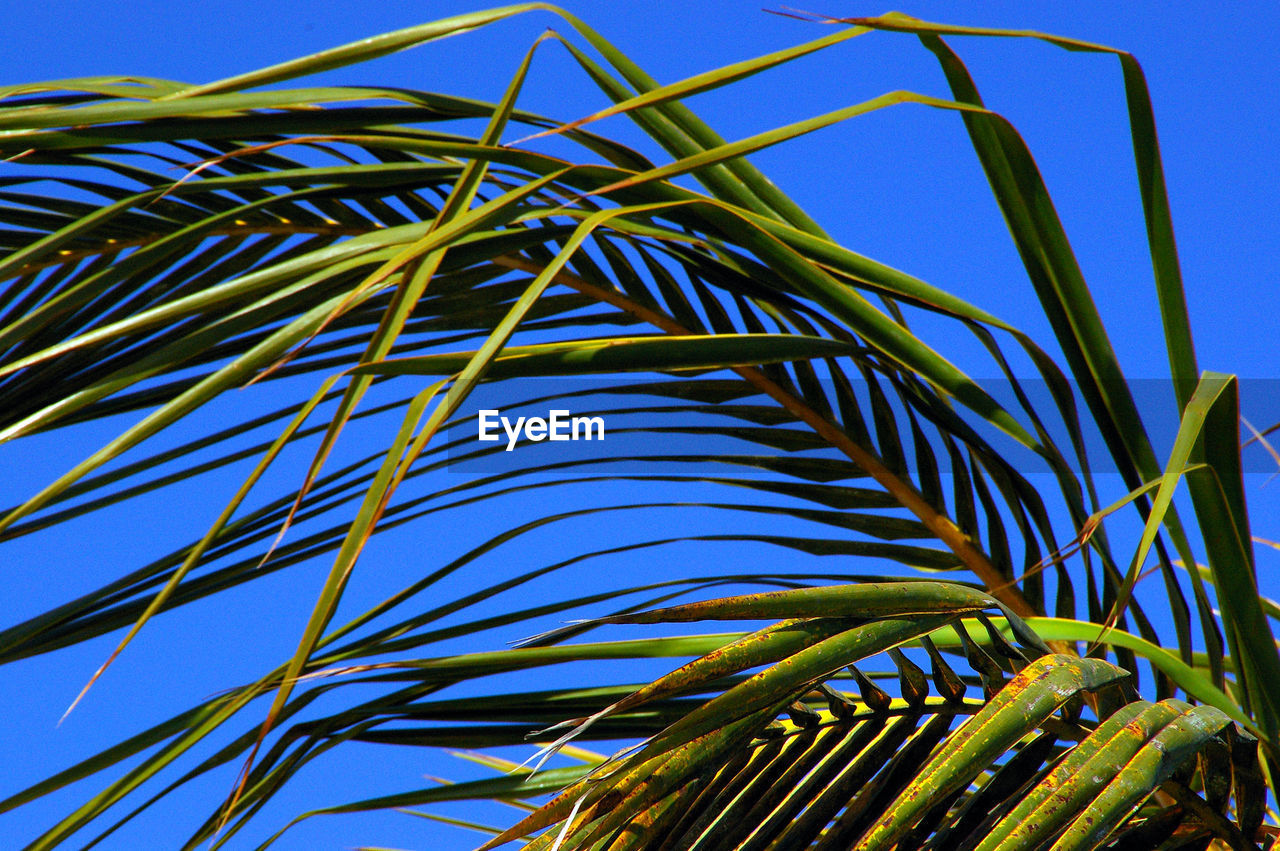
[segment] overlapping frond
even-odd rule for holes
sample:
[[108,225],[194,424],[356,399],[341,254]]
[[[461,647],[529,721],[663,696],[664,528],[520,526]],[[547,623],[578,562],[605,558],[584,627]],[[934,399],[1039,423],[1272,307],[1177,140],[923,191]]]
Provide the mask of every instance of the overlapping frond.
[[[125,566],[94,591],[0,631],[0,663],[29,658],[125,629],[116,656],[154,616],[317,559],[331,566],[293,655],[275,669],[1,801],[6,810],[108,769],[107,786],[34,843],[107,835],[175,788],[209,772],[241,772],[193,828],[189,843],[230,841],[301,767],[344,742],[471,747],[512,744],[573,718],[556,736],[645,743],[636,753],[608,762],[327,807],[326,814],[475,797],[559,796],[500,838],[541,834],[531,848],[764,848],[1139,847],[1216,840],[1251,848],[1260,824],[1258,741],[1269,761],[1280,744],[1279,656],[1257,588],[1240,469],[1234,382],[1196,373],[1146,83],[1128,54],[1056,37],[939,26],[897,15],[845,21],[822,39],[662,87],[583,22],[542,3],[459,16],[208,85],[127,78],[58,81],[0,90],[0,442],[15,441],[125,414],[119,434],[0,517],[0,542],[34,534],[198,477],[240,476],[221,513],[191,527],[190,541],[147,564]],[[1150,243],[1182,425],[1174,457],[1162,467],[1030,152],[1009,122],[989,109],[945,36],[1026,36],[1120,57]],[[1056,337],[1036,342],[988,311],[839,245],[746,159],[746,154],[900,103],[947,110],[962,119]],[[914,33],[941,63],[951,98],[902,91],[728,143],[680,101],[874,30]],[[280,87],[293,80],[535,10],[555,12],[571,32],[537,39],[497,104],[404,88]],[[333,624],[370,537],[409,523],[444,531],[499,507],[512,518],[453,554],[430,551],[418,576],[378,605]],[[772,544],[787,559],[536,598],[536,581],[589,562],[688,545]],[[474,441],[478,398],[604,417],[624,436],[595,454],[559,456]],[[439,695],[462,683],[569,661],[693,658],[649,685],[614,681],[538,692],[503,686],[480,698]],[[565,47],[613,107],[569,124],[517,108],[530,63],[553,44]],[[1084,433],[1095,427],[1147,530],[1133,560],[1113,553]],[[590,630],[711,618],[784,622],[742,635],[655,635],[577,644]],[[480,567],[532,534],[591,518],[595,535],[566,534],[554,560],[497,576]],[[977,341],[1006,393],[976,379],[909,323],[922,313]],[[1164,578],[1173,637],[1164,635],[1131,594],[1150,549]],[[693,529],[657,523],[623,536],[609,530],[620,513],[650,511],[714,518]],[[609,113],[629,116],[654,144],[642,153],[590,131]],[[233,388],[270,388],[269,402],[232,423],[209,421]],[[634,614],[684,595],[751,584],[788,590]],[[853,699],[839,670],[889,652],[898,698],[857,670]],[[549,631],[524,647],[455,652],[461,638],[485,647],[603,608],[617,614]],[[266,494],[272,475],[296,449],[306,457],[290,489]],[[1170,496],[1184,475],[1192,491],[1195,525],[1180,517]],[[1146,668],[1155,674],[1156,701],[1136,700],[1132,685]],[[927,653],[936,693],[900,646]],[[212,736],[222,749],[195,765],[182,758]],[[887,582],[921,570],[959,582]],[[312,711],[336,692],[351,702],[337,713]],[[139,788],[164,772],[168,786],[143,800]],[[1031,379],[1009,366],[1013,350],[1036,367]],[[621,486],[643,486],[652,498],[611,497]],[[1106,782],[1062,781],[1100,770]],[[842,556],[813,571],[812,556]],[[376,443],[350,448],[355,430]]]

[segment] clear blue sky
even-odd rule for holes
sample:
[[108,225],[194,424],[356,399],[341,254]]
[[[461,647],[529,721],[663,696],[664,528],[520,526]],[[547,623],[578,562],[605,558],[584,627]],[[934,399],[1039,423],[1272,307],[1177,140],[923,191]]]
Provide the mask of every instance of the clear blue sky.
[[[1122,47],[1140,58],[1151,88],[1201,366],[1254,379],[1245,391],[1276,396],[1275,340],[1280,337],[1280,231],[1277,227],[1280,55],[1274,45],[1280,12],[1272,3],[1235,4],[1227,14],[1208,4],[965,2],[901,5],[917,17],[965,24],[1037,29]],[[859,251],[953,291],[1035,334],[1047,330],[957,117],[919,107],[898,107],[762,152],[753,159],[837,238]],[[292,651],[325,565],[156,621],[60,729],[56,721],[116,637],[15,665],[0,680],[0,798],[218,690],[248,680]],[[1035,153],[1125,367],[1132,376],[1157,378],[1166,372],[1128,138],[1119,66],[1113,58],[1065,52],[1037,42],[955,39],[990,106],[1012,119]],[[374,34],[481,7],[479,3],[328,0],[91,3],[81,0],[9,4],[0,63],[0,84],[125,72],[198,83]],[[697,97],[689,104],[729,140],[901,88],[946,94],[934,60],[910,37],[875,33],[723,91]],[[222,503],[190,488],[180,496],[192,525],[176,529],[162,502],[118,512],[76,528],[74,537],[0,549],[0,627],[58,603],[190,538]],[[819,27],[766,14],[753,2],[566,2],[662,82],[819,36]],[[496,100],[527,45],[556,18],[535,14],[325,77],[330,82],[377,82]],[[424,784],[421,775],[480,776],[463,763],[369,747],[315,765],[233,847],[249,847],[300,809]],[[324,820],[296,830],[280,848],[338,848],[366,844],[419,849],[472,847],[474,835],[394,814]],[[94,426],[80,440],[34,438],[26,449],[0,448],[0,495],[8,503],[26,496],[121,425]],[[604,101],[560,49],[543,48],[520,106],[568,120],[598,109]],[[192,788],[107,843],[108,848],[170,848],[192,824],[164,815],[205,804],[232,781],[228,772]],[[17,847],[103,784],[97,780],[0,818],[0,847]],[[1256,534],[1280,539],[1280,485],[1255,474],[1249,482]],[[371,551],[361,570],[421,552],[422,542],[403,537]],[[885,8],[835,2],[805,7],[832,15],[877,14]],[[1264,589],[1275,591],[1275,559],[1260,553]]]

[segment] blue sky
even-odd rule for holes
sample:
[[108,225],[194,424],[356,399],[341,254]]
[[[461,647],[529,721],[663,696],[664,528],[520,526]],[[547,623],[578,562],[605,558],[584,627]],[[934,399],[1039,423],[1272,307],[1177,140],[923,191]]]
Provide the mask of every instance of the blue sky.
[[[1272,40],[1280,14],[1270,3],[1236,4],[1230,14],[1191,4],[1084,3],[934,2],[899,7],[919,17],[957,23],[1043,30],[1125,48],[1141,60],[1150,83],[1201,366],[1253,378],[1245,392],[1275,398],[1275,339],[1280,336],[1280,232],[1276,227],[1279,59]],[[961,295],[1036,335],[1047,328],[956,116],[920,107],[899,106],[755,155],[754,160],[835,236],[850,247]],[[1119,67],[1113,58],[1071,53],[1030,41],[953,39],[991,106],[1014,121],[1035,154],[1126,369],[1131,376],[1157,379],[1166,372],[1127,132]],[[0,695],[0,798],[222,687],[242,682],[291,652],[322,574],[277,575],[252,591],[152,624],[65,725],[55,728],[58,717],[114,641],[101,641],[13,665]],[[7,38],[0,52],[0,83],[127,72],[199,83],[373,34],[479,7],[476,3],[226,2],[179,4],[134,0],[123,13],[111,4],[50,0],[6,9]],[[911,37],[875,33],[688,104],[729,140],[898,89],[946,93],[934,60]],[[0,626],[63,601],[146,554],[180,545],[220,506],[194,485],[168,498],[81,524],[71,536],[0,549]],[[663,82],[823,35],[819,26],[766,14],[753,2],[565,3]],[[380,82],[496,100],[527,45],[556,18],[542,12],[325,77],[328,82]],[[422,775],[479,776],[470,765],[368,748],[320,764],[260,820],[270,831],[298,809],[423,784]],[[335,819],[298,829],[278,848],[347,847],[363,844],[425,849],[472,846],[472,836],[400,815]],[[34,437],[20,448],[0,447],[0,497],[19,500],[122,426],[109,421],[76,436]],[[520,106],[568,120],[601,107],[602,99],[560,48],[543,47]],[[0,846],[28,840],[97,787],[82,786],[0,818]],[[104,847],[169,847],[189,824],[159,811],[108,841]],[[1279,484],[1253,474],[1248,482],[1256,534],[1280,539]],[[422,544],[406,534],[372,550],[364,565],[396,560]],[[197,806],[231,782],[227,773],[178,795],[170,807]],[[886,10],[838,1],[812,10],[835,15],[873,14]],[[1263,588],[1276,589],[1275,560],[1260,553]],[[177,501],[196,526],[180,527],[166,511]],[[601,129],[638,140],[621,119]],[[232,847],[252,847],[252,831]]]

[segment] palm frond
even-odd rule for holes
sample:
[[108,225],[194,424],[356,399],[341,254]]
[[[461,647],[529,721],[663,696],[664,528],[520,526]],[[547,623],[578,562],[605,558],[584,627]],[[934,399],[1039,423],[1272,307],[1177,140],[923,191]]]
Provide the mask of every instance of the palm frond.
[[[0,542],[47,534],[185,484],[239,482],[180,545],[144,564],[122,565],[93,590],[0,630],[0,663],[28,660],[125,630],[90,686],[154,618],[180,617],[183,606],[323,560],[330,566],[292,653],[275,667],[1,801],[7,811],[101,773],[106,784],[31,845],[103,839],[198,777],[226,777],[227,796],[196,816],[186,844],[232,842],[304,766],[346,743],[473,748],[522,745],[533,731],[555,729],[547,759],[574,739],[629,744],[615,759],[318,807],[305,817],[453,800],[553,798],[485,846],[530,836],[528,848],[932,848],[1256,846],[1280,743],[1279,654],[1258,588],[1242,480],[1235,379],[1197,372],[1147,87],[1135,59],[1122,51],[1056,36],[936,25],[897,14],[839,21],[824,38],[662,86],[578,18],[536,3],[461,15],[205,85],[130,77],[63,80],[0,90],[0,247],[0,443],[126,422],[93,452],[0,514]],[[1172,459],[1162,468],[1140,411],[1029,148],[1009,121],[987,107],[947,37],[1027,37],[1119,58],[1181,429]],[[991,312],[840,245],[755,167],[747,156],[834,124],[907,103],[961,119],[1055,337],[1037,341]],[[944,70],[949,97],[899,91],[729,142],[681,102],[875,30],[915,34]],[[397,87],[281,85],[533,11],[552,11],[573,31],[534,39],[497,104]],[[477,406],[567,411],[608,421],[615,439],[579,456],[474,440]],[[783,555],[749,566],[691,568],[550,594],[538,581],[617,558],[649,558],[694,543],[710,552],[763,544]],[[612,106],[568,123],[517,108],[533,60],[549,41],[560,43]],[[409,524],[424,531],[423,568],[378,603],[350,612],[348,589],[374,537]],[[610,661],[607,679],[533,690],[506,675]],[[1096,428],[1129,496],[1105,507],[1084,434]],[[654,150],[637,151],[588,129],[608,115],[632,119]],[[1146,528],[1131,558],[1118,556],[1106,527],[1130,509]],[[527,564],[510,556],[547,531],[560,536],[553,555]],[[1165,599],[1133,592],[1150,552],[1164,579]],[[678,623],[738,620],[740,632],[696,636]],[[961,366],[946,347],[961,334],[988,360]],[[650,659],[690,660],[648,681]],[[1185,475],[1193,513],[1171,498]],[[628,632],[620,640],[577,640],[604,629]],[[227,407],[232,389],[264,400]],[[1007,395],[974,375],[1002,375]],[[917,318],[953,336],[916,333]],[[1147,669],[1158,693],[1139,697]],[[627,525],[629,511],[663,520]]]

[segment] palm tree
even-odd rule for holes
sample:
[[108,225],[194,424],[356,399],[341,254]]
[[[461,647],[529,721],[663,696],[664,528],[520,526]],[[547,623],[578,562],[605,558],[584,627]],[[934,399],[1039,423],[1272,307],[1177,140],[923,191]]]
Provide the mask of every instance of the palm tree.
[[[1263,824],[1280,738],[1280,659],[1257,584],[1241,473],[1236,379],[1199,371],[1191,341],[1148,92],[1139,65],[1123,51],[1054,36],[939,26],[900,15],[838,21],[821,39],[661,87],[601,36],[562,10],[533,3],[454,17],[197,87],[148,78],[90,78],[3,90],[0,153],[13,165],[3,187],[2,439],[21,441],[120,415],[127,427],[0,519],[0,536],[11,542],[237,470],[239,484],[211,526],[176,509],[164,521],[194,536],[151,564],[114,567],[102,587],[0,631],[0,661],[10,663],[112,635],[107,667],[154,618],[179,619],[192,603],[270,584],[279,572],[329,566],[293,653],[279,665],[5,799],[8,811],[92,777],[100,787],[31,846],[100,840],[197,779],[221,778],[224,793],[194,820],[188,846],[288,835],[255,817],[306,765],[339,745],[543,749],[524,767],[490,755],[493,777],[351,801],[321,800],[297,818],[461,800],[537,801],[483,846],[526,840],[528,848],[1262,848],[1276,832]],[[1159,459],[1028,148],[1008,121],[988,110],[948,36],[1027,37],[1119,58],[1180,426],[1171,457]],[[864,113],[905,102],[959,113],[1055,337],[1038,341],[977,306],[837,244],[744,155]],[[873,30],[913,34],[941,63],[952,99],[898,92],[729,144],[681,101]],[[398,88],[286,88],[282,84],[536,10],[555,12],[569,33],[539,38],[497,104]],[[533,53],[547,39],[559,40],[614,106],[569,125],[516,107]],[[630,436],[562,453],[476,441],[477,407],[574,412]],[[381,601],[352,608],[349,591],[384,531],[413,530],[420,557],[412,576]],[[708,548],[767,543],[789,557],[752,572],[715,560],[652,579],[634,568],[691,541]],[[912,327],[920,321],[976,341],[1004,380],[1000,388],[978,383]],[[590,126],[624,114],[670,157],[658,164]],[[1107,506],[1091,474],[1089,429],[1129,494]],[[1152,617],[1133,590],[1150,557],[1164,580],[1166,616]],[[696,528],[626,524],[629,510],[688,507]],[[491,567],[545,531],[555,549],[529,570]],[[1142,538],[1133,553],[1113,550],[1106,529],[1124,514],[1139,518]],[[632,569],[548,588],[538,580],[611,563]],[[808,556],[837,555],[845,571],[791,571]],[[267,408],[225,404],[232,389],[258,387]],[[731,632],[697,633],[704,621],[732,621]],[[542,672],[569,662],[565,682]]]

